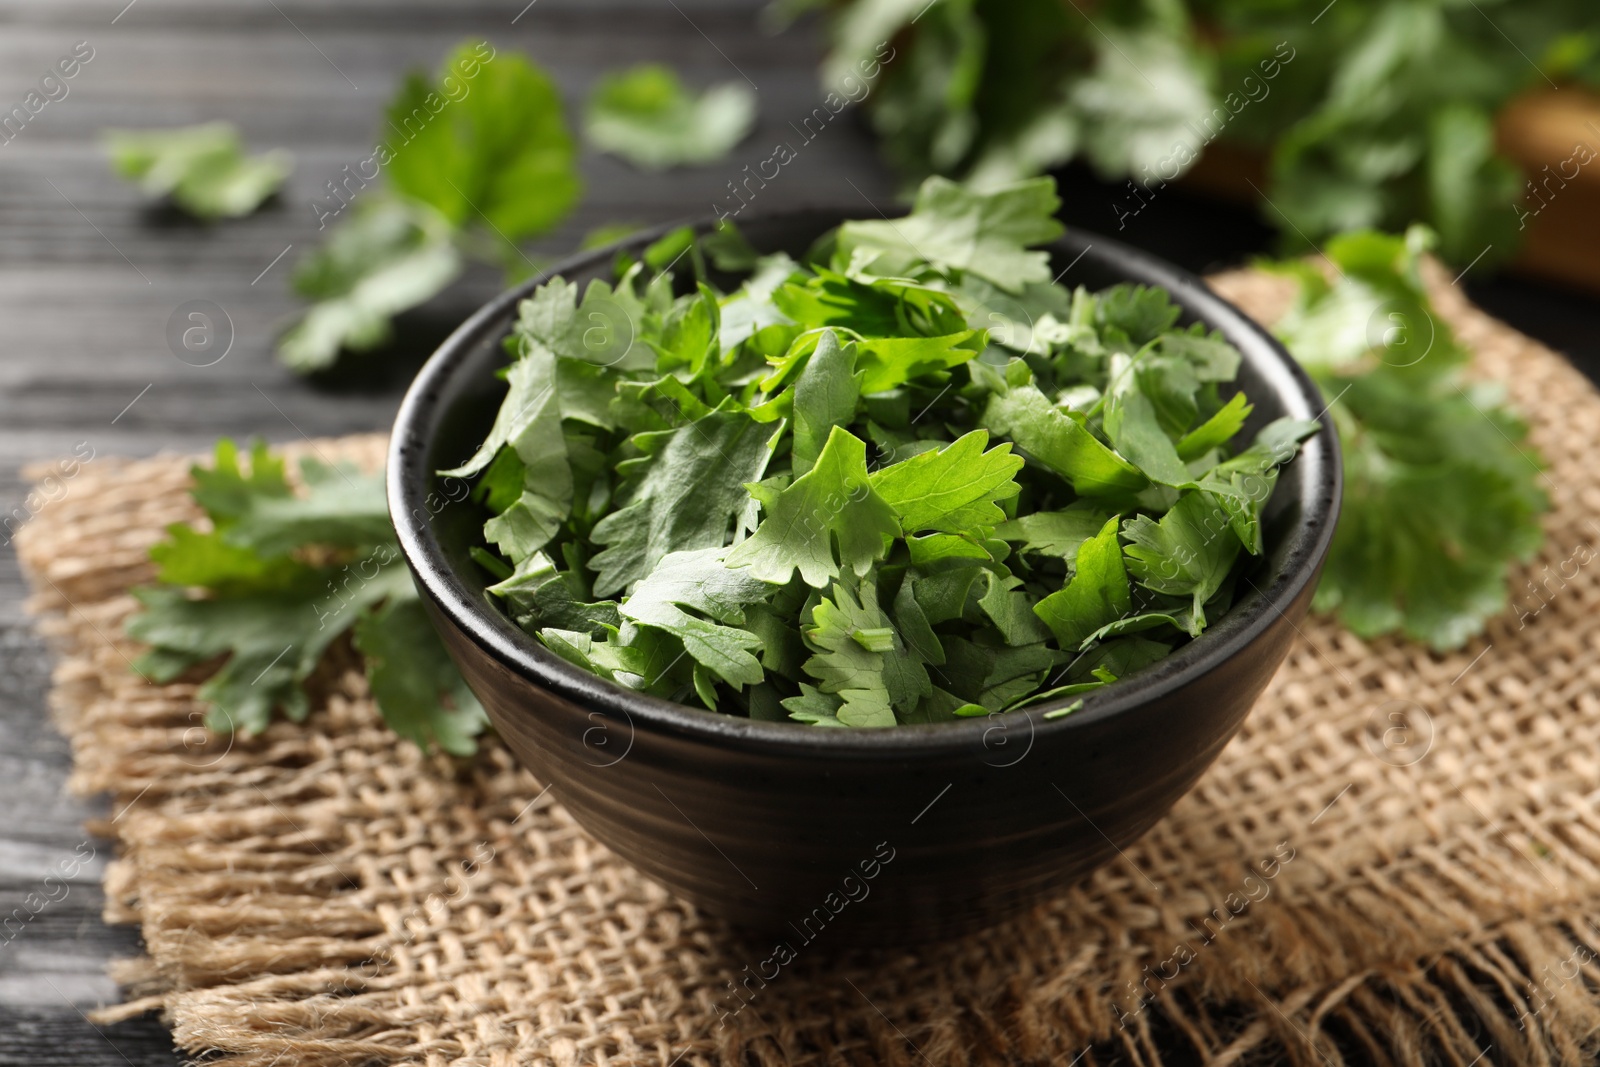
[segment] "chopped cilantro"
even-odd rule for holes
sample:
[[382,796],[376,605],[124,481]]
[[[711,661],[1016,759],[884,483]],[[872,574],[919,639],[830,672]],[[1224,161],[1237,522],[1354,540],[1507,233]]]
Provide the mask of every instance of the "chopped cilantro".
[[[639,259],[620,258],[615,285],[552,280],[524,300],[508,346],[507,395],[478,452],[450,474],[475,478],[488,515],[477,557],[497,579],[487,592],[554,653],[620,685],[724,713],[843,729],[948,722],[1084,693],[1152,664],[1228,608],[1237,576],[1261,552],[1261,493],[1316,423],[1273,422],[1252,441],[1238,441],[1251,405],[1231,388],[1241,357],[1222,337],[1182,325],[1166,292],[1132,285],[1075,294],[1052,282],[1042,244],[1059,234],[1053,183],[1042,179],[975,193],[936,179],[925,185],[908,218],[843,225],[806,263],[757,253],[729,226],[700,242],[677,232]],[[990,342],[985,307],[999,295],[1037,309],[1032,336],[1016,350]],[[704,262],[749,278],[729,293],[705,284]]]
[[855,268],[893,277],[898,271],[874,269],[874,265],[918,263],[947,272],[961,271],[1015,293],[1030,283],[1050,282],[1047,253],[1027,250],[1058,237],[1063,229],[1053,216],[1060,205],[1053,180],[1039,179],[1013,184],[988,193],[976,193],[944,179],[932,178],[922,185],[911,217],[898,220],[872,220],[845,223],[838,231],[837,247]]
[[775,584],[786,584],[798,569],[805,584],[820,589],[844,568],[862,576],[885,554],[891,540],[901,532],[897,512],[875,490],[867,472],[865,443],[836,424],[814,466],[783,490],[752,483],[750,493],[760,504],[765,517],[752,536],[734,546],[726,559],[731,567],[747,567],[754,576]]

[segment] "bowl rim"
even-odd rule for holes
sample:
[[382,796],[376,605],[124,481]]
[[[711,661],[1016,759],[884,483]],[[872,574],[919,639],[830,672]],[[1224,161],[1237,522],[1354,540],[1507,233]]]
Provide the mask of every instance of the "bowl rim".
[[[716,713],[633,691],[591,673],[554,654],[500,613],[452,567],[430,521],[411,518],[424,513],[435,472],[427,469],[428,431],[436,429],[445,385],[480,344],[497,338],[514,320],[518,303],[551,278],[592,269],[622,251],[637,252],[663,236],[688,226],[700,236],[717,223],[715,217],[669,222],[596,249],[568,257],[482,305],[442,342],[411,383],[398,410],[387,452],[385,480],[391,523],[419,591],[474,645],[514,675],[582,709],[624,718],[631,728],[725,749],[772,755],[855,759],[936,756],[987,744],[991,733],[1027,719],[1029,743],[1076,733],[1154,701],[1225,667],[1288,610],[1318,575],[1330,547],[1342,500],[1343,472],[1337,433],[1319,389],[1278,340],[1191,272],[1151,254],[1090,231],[1073,228],[1044,248],[1052,252],[1102,260],[1133,281],[1165,287],[1198,319],[1226,332],[1249,361],[1253,346],[1277,362],[1293,384],[1292,391],[1276,390],[1291,410],[1298,404],[1322,424],[1293,462],[1305,469],[1301,503],[1329,502],[1325,510],[1304,506],[1287,536],[1310,543],[1273,582],[1239,599],[1201,635],[1141,672],[1076,698],[1060,697],[1016,710],[958,722],[831,730]],[[828,227],[858,216],[841,209],[804,208],[761,214],[745,226],[807,221]],[[1081,708],[1051,721],[1042,717],[1071,703],[1082,698]],[[1254,345],[1238,344],[1238,335],[1254,336]]]

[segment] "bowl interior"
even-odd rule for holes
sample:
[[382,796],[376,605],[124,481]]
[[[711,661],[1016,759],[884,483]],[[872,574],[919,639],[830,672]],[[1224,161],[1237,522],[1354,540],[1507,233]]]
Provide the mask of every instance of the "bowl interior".
[[[483,592],[492,579],[468,554],[481,540],[486,512],[435,472],[457,466],[476,451],[494,418],[506,386],[494,373],[508,361],[501,344],[515,318],[517,301],[557,272],[581,288],[592,278],[611,279],[613,248],[570,260],[487,304],[449,338],[419,375],[400,410],[389,461],[389,496],[402,546],[425,593],[483,649],[531,680],[589,707],[618,708],[669,729],[715,740],[759,743],[772,740],[835,751],[863,746],[907,744],[984,730],[985,720],[873,730],[808,730],[792,724],[756,722],[675,704],[626,690],[565,662],[515,625]],[[1337,440],[1316,387],[1274,339],[1189,273],[1103,237],[1072,231],[1049,249],[1061,283],[1095,290],[1125,281],[1162,286],[1183,310],[1183,324],[1204,321],[1238,347],[1244,358],[1235,388],[1246,392],[1254,406],[1245,438],[1278,417],[1321,418],[1324,427],[1284,469],[1262,519],[1268,552],[1249,569],[1232,608],[1193,641],[1144,671],[1089,695],[1080,711],[1051,722],[1041,716],[1068,701],[1046,702],[1027,710],[1041,730],[1070,729],[1074,723],[1105,717],[1215,667],[1245,645],[1314,579],[1330,540],[1341,486]],[[842,218],[838,212],[805,212],[753,220],[740,229],[762,252],[785,251],[797,257]],[[667,228],[623,243],[637,252]]]

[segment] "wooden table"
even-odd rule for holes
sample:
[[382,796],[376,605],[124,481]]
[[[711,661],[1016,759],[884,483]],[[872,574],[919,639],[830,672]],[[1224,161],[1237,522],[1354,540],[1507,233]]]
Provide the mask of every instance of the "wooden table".
[[[815,33],[768,37],[756,27],[757,0],[482,0],[350,0],[334,5],[298,0],[0,0],[0,111],[9,109],[56,60],[84,40],[95,50],[63,99],[49,103],[0,153],[0,511],[22,503],[22,464],[69,453],[83,441],[99,456],[204,451],[220,434],[281,440],[387,428],[409,375],[447,329],[498,288],[498,278],[482,270],[405,323],[400,345],[356,370],[314,383],[296,378],[273,362],[273,337],[297,304],[284,288],[290,268],[318,239],[311,198],[340,167],[369,155],[380,109],[404,70],[434,65],[452,44],[468,37],[527,52],[560,82],[574,107],[601,71],[648,59],[669,61],[694,84],[747,78],[761,90],[758,132],[723,164],[644,176],[607,157],[586,155],[587,196],[571,222],[537,249],[557,256],[590,228],[609,221],[655,222],[708,212],[743,166],[764,159],[818,103]],[[80,872],[69,893],[0,944],[0,1063],[92,1067],[175,1063],[166,1031],[153,1017],[98,1030],[81,1013],[117,996],[104,963],[139,951],[136,931],[102,924],[100,879],[107,843],[92,841],[100,859]],[[80,821],[104,806],[65,795],[70,753],[44,710],[51,659],[21,610],[23,588],[7,533],[0,535],[0,856],[0,916],[6,916],[85,838]],[[284,145],[295,152],[297,168],[279,202],[248,219],[206,228],[145,205],[134,188],[111,177],[96,138],[103,127],[159,127],[216,119],[234,121],[254,150]],[[892,204],[893,181],[877,164],[864,126],[846,118],[827,127],[761,196],[763,206]],[[1264,246],[1269,234],[1244,213],[1197,206],[1179,193],[1121,235],[1202,269]],[[166,341],[166,322],[180,303],[213,300],[227,311],[237,334],[231,351],[216,365],[197,368],[175,358]],[[1595,337],[1600,316],[1586,306],[1523,285],[1482,290],[1548,336]],[[1068,222],[1106,229],[1117,190],[1075,172],[1067,175]]]

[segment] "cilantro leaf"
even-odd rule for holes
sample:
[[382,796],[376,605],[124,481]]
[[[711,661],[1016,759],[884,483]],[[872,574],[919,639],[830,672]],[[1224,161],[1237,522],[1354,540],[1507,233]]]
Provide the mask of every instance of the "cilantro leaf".
[[1232,529],[1229,513],[1208,493],[1193,489],[1182,494],[1179,499],[1157,522],[1144,515],[1136,515],[1124,524],[1122,534],[1130,542],[1126,549],[1127,571],[1146,588],[1159,593],[1192,598],[1195,615],[1204,625],[1202,607],[1221,587],[1242,545]]
[[1032,609],[1034,600],[1023,588],[1023,581],[1016,577],[1003,577],[991,570],[986,575],[988,589],[977,602],[979,607],[998,631],[1007,645],[1014,647],[1032,645],[1046,640],[1051,635]]
[[370,688],[390,728],[425,750],[434,744],[451,755],[468,756],[475,751],[477,737],[487,725],[486,714],[446,653],[415,591],[393,590],[384,604],[358,618],[353,631],[356,648],[366,657]]
[[393,537],[383,484],[349,464],[326,464],[308,456],[301,464],[302,493],[288,495],[260,494],[249,496],[247,506],[233,516],[223,533],[224,540],[268,557],[286,555],[306,544],[317,544],[341,548],[352,548],[385,543]]
[[1146,474],[1093,435],[1080,413],[1060,410],[1032,384],[1014,387],[990,399],[980,423],[990,431],[1010,439],[1026,456],[1065,478],[1077,492],[1088,496],[1117,495],[1137,491],[1150,483]]
[[1228,515],[1230,526],[1248,552],[1259,556],[1265,551],[1261,527],[1262,513],[1276,486],[1279,468],[1293,459],[1298,450],[1299,442],[1317,432],[1321,426],[1317,421],[1281,418],[1261,429],[1253,443],[1233,458],[1219,463],[1209,469],[1197,485],[1209,494]]
[[1440,233],[1442,253],[1456,265],[1508,256],[1545,201],[1543,188],[1530,189],[1494,134],[1543,111],[1523,104],[1531,83],[1597,84],[1586,8],[1555,0],[1499,10],[1493,19],[1452,4],[1345,0],[1319,20],[1312,36],[1289,5],[1238,0],[1200,4],[1141,3],[1101,6],[1087,19],[1080,5],[1037,2],[919,5],[905,0],[783,3],[785,12],[816,6],[829,10],[831,50],[821,63],[822,82],[830,89],[871,85],[863,103],[887,157],[910,182],[938,173],[978,189],[1051,171],[1077,158],[1126,188],[1107,207],[1107,222],[1122,230],[1152,199],[1209,152],[1227,154],[1216,173],[1228,172],[1242,155],[1265,156],[1268,176],[1259,191],[1264,211],[1291,244],[1350,230],[1427,220]]
[[645,64],[602,78],[590,98],[585,121],[585,134],[595,146],[645,169],[657,170],[685,164],[708,163],[724,157],[752,130],[756,114],[755,93],[742,83],[727,83],[710,88],[697,97],[690,94],[670,68],[655,64]]
[[[814,276],[801,282],[790,280],[771,292],[772,304],[790,321],[809,329],[828,326],[847,328],[861,338],[894,338],[943,337],[965,332],[964,340],[975,335],[966,330],[966,318],[955,298],[944,289],[896,278],[868,278],[845,275],[818,264]],[[948,343],[933,352],[952,346]]]
[[721,354],[717,336],[720,323],[718,303],[713,293],[703,289],[675,303],[662,320],[659,337],[649,343],[658,355],[658,370],[667,371],[683,368],[691,378],[699,378],[710,360]]
[[430,210],[389,198],[377,197],[358,203],[349,218],[337,225],[327,243],[302,260],[292,275],[295,292],[315,302],[300,321],[280,338],[279,357],[292,369],[304,373],[332,366],[341,351],[368,351],[388,342],[393,334],[392,317],[433,297],[454,281],[464,267],[446,223]]
[[630,371],[653,368],[654,362],[649,347],[638,340],[637,329],[646,312],[639,300],[626,289],[614,289],[599,279],[589,283],[580,302],[576,287],[557,276],[519,305],[519,317],[515,329],[518,344],[540,343],[561,358],[598,367]]
[[[1526,427],[1502,407],[1491,392],[1480,389],[1475,394],[1411,396],[1370,383],[1337,419],[1352,437],[1346,451],[1347,503],[1314,604],[1318,610],[1333,611],[1355,632],[1366,637],[1397,630],[1442,650],[1457,648],[1482,630],[1485,619],[1505,609],[1509,599],[1508,573],[1511,562],[1530,559],[1544,539],[1539,516],[1549,505],[1535,481],[1534,453],[1520,454],[1498,434],[1519,440]],[[1503,451],[1503,463],[1483,454]],[[1525,468],[1506,469],[1514,460]],[[1403,427],[1389,419],[1403,416]],[[1485,444],[1491,435],[1501,444]]]
[[236,129],[229,123],[219,122],[168,130],[107,132],[106,142],[115,174],[137,182],[144,193],[156,197],[170,197],[173,203],[195,217],[208,221],[249,215],[278,191],[292,169],[292,156],[282,149],[251,157],[244,156]]
[[1295,358],[1315,374],[1335,374],[1360,368],[1371,357],[1389,371],[1430,378],[1463,365],[1471,355],[1433,315],[1421,274],[1422,258],[1435,241],[1426,227],[1414,226],[1401,237],[1366,231],[1345,234],[1328,242],[1323,252],[1343,273],[1331,284],[1307,264],[1277,264],[1276,269],[1299,282],[1299,296],[1275,327],[1281,337],[1293,338]]
[[430,206],[459,231],[482,225],[493,238],[513,242],[544,232],[564,218],[578,197],[581,185],[575,167],[576,149],[564,117],[560,95],[551,79],[521,55],[499,54],[485,43],[468,43],[447,58],[434,82],[419,72],[408,75],[388,110],[385,137],[391,131],[404,140],[393,146],[387,172],[395,191],[407,199]]
[[593,542],[606,548],[592,557],[588,565],[598,573],[594,591],[601,596],[622,591],[643,579],[668,553],[724,546],[737,517],[745,511],[750,496],[743,485],[762,479],[771,456],[771,431],[743,413],[720,407],[676,429],[638,436],[635,441],[649,459],[643,475],[623,506],[602,518],[590,534]]
[[[801,695],[782,699],[781,705],[795,721],[817,726],[842,728],[850,725],[839,719],[838,712],[844,701],[840,696],[824,693],[807,683],[800,683]],[[881,718],[881,714],[865,706],[860,710],[870,717]],[[889,713],[889,719],[893,717],[892,708]]]
[[1112,356],[1104,417],[1105,431],[1116,451],[1141,470],[1149,480],[1168,486],[1183,486],[1191,481],[1190,473],[1163,425],[1156,403],[1145,391],[1146,376],[1135,372],[1133,358],[1120,353]]
[[258,500],[289,497],[292,492],[283,459],[273,454],[264,441],[253,441],[246,464],[241,466],[239,449],[232,440],[223,437],[215,446],[212,467],[191,467],[192,497],[212,521],[220,526],[248,512]]
[[1101,628],[1132,613],[1132,602],[1128,579],[1118,538],[1118,519],[1113,515],[1094,537],[1084,541],[1078,550],[1074,575],[1062,588],[1039,601],[1033,610],[1055,635],[1063,650],[1076,651]]
[[128,619],[127,635],[154,648],[135,665],[157,682],[170,682],[186,671],[225,655],[227,659],[200,687],[196,697],[210,706],[205,719],[210,729],[254,734],[266,729],[274,709],[281,709],[292,721],[304,721],[310,706],[303,688],[330,644],[351,626],[363,612],[410,581],[401,568],[380,570],[381,579],[349,584],[339,596],[330,588],[294,588],[192,598],[180,587],[159,586],[134,591],[144,610]]
[[168,539],[151,547],[150,558],[157,563],[160,582],[178,586],[207,586],[243,591],[306,585],[314,581],[314,573],[307,565],[290,558],[265,558],[253,550],[228,539],[228,533],[238,520],[256,507],[289,499],[292,493],[282,460],[272,455],[263,441],[254,442],[246,465],[241,466],[238,449],[232,440],[224,439],[217,443],[212,468],[195,467],[191,470],[192,496],[211,520],[211,529],[203,531],[182,523],[168,527]]
[[876,472],[870,476],[873,490],[897,513],[902,531],[909,533],[931,530],[974,535],[1005,520],[1005,514],[994,502],[1015,496],[1021,489],[1014,479],[1024,460],[1012,455],[1009,442],[984,452],[989,436],[985,430],[974,430],[939,451],[929,450]]
[[1184,42],[1158,30],[1132,33],[1112,30],[1098,41],[1093,69],[1075,83],[1069,93],[1070,106],[1081,116],[1083,152],[1102,176],[1161,174],[1172,178],[1175,147],[1194,143],[1193,129],[1210,118],[1214,103],[1202,66]]
[[486,721],[426,619],[387,519],[382,476],[307,459],[301,466],[302,492],[292,489],[281,461],[257,442],[245,466],[231,440],[218,443],[213,466],[193,468],[194,499],[206,513],[210,530],[179,523],[169,529],[169,539],[151,548],[161,584],[133,591],[142,608],[125,623],[128,635],[151,646],[136,664],[152,681],[169,682],[190,671],[209,670],[196,695],[207,706],[206,725],[218,731],[262,732],[276,710],[299,722],[311,709],[305,687],[330,647],[349,632],[365,657],[373,695],[386,720],[398,733],[424,747],[434,743],[453,754],[469,754]]
[[1525,441],[1527,425],[1505,407],[1496,389],[1441,383],[1421,393],[1377,371],[1370,380],[1353,382],[1336,417],[1346,441],[1347,504],[1314,606],[1332,611],[1364,637],[1396,629],[1443,650],[1458,647],[1482,629],[1485,618],[1506,608],[1510,564],[1533,557],[1544,539],[1540,518],[1549,501],[1537,482],[1543,462]]
[[[734,687],[759,684],[766,677],[759,661],[750,653],[761,647],[761,639],[743,628],[745,607],[764,601],[772,595],[772,587],[746,571],[729,567],[722,559],[724,550],[719,547],[668,554],[620,605],[621,615],[643,626],[659,630],[680,640],[686,654]],[[685,608],[700,613],[691,616]]]
[[520,561],[542,548],[555,534],[572,505],[574,483],[561,426],[555,376],[555,357],[546,349],[535,345],[510,367],[506,377],[510,387],[486,442],[463,466],[442,473],[448,477],[469,477],[485,468],[506,447],[516,456],[514,470],[521,471],[514,499],[485,524],[485,537],[513,561]]
[[[484,535],[504,556],[474,545],[473,556],[494,580],[487,593],[553,653],[618,685],[725,713],[839,729],[948,722],[1092,690],[1149,665],[1232,604],[1241,546],[1264,553],[1263,510],[1281,467],[1320,424],[1278,420],[1240,442],[1250,401],[1224,392],[1240,371],[1240,354],[1219,335],[1178,324],[1179,308],[1163,290],[1124,284],[1093,294],[1037,279],[1024,243],[1053,230],[1047,184],[990,194],[954,193],[930,182],[911,221],[936,231],[933,256],[847,227],[821,239],[804,262],[760,255],[725,227],[702,243],[677,230],[636,261],[618,263],[615,286],[548,281],[520,305],[507,398],[478,452],[450,475],[480,479],[473,495],[495,513]],[[713,287],[708,260],[721,272],[754,271],[731,296]],[[976,215],[943,230],[946,207]]]
[[970,272],[1009,292],[1019,292],[1026,283],[1051,281],[1047,252],[1024,250],[1057,238],[1063,229],[1053,216],[1060,206],[1052,180],[1039,179],[1020,182],[985,193],[976,193],[945,179],[931,178],[921,186],[911,215],[903,219],[854,221],[839,227],[838,242],[840,253],[864,266],[884,257],[897,265],[909,260],[925,262],[943,270]]
[[[1334,614],[1365,638],[1396,631],[1444,651],[1458,647],[1483,629],[1485,619],[1506,608],[1510,565],[1533,557],[1544,539],[1540,517],[1549,505],[1539,481],[1544,463],[1526,440],[1527,426],[1492,386],[1469,384],[1460,373],[1467,353],[1444,321],[1433,314],[1420,275],[1420,257],[1429,244],[1427,232],[1415,228],[1402,237],[1360,232],[1329,243],[1327,253],[1344,274],[1333,283],[1289,264],[1279,267],[1301,282],[1297,301],[1276,327],[1280,337],[1335,402],[1330,409],[1340,432],[1346,483],[1343,510],[1313,607]],[[1201,483],[1212,489],[1218,471]],[[1382,330],[1371,325],[1381,313]]]
[[[736,293],[721,300],[719,337],[725,352],[733,350],[743,342],[772,326],[790,325],[789,319],[773,302],[772,298],[777,289],[797,275],[798,267],[788,255],[781,252],[769,257],[753,257],[748,264],[754,271]],[[724,266],[728,261],[741,262],[741,251],[720,249],[714,242],[720,239],[725,244],[744,241],[729,222],[724,222],[709,236],[702,239],[702,248],[710,244],[706,253],[715,261],[720,254],[722,261],[718,269],[737,269]]]
[[1238,434],[1253,409],[1243,393],[1236,393],[1203,423],[1186,433],[1175,445],[1179,458],[1187,462],[1198,459],[1213,450],[1220,448]]
[[814,467],[783,490],[750,485],[751,494],[762,504],[764,517],[753,535],[728,551],[728,567],[747,567],[753,576],[776,585],[786,584],[797,569],[808,586],[822,588],[844,568],[862,576],[884,555],[889,541],[901,532],[893,509],[874,491],[866,469],[864,441],[835,425]]
[[868,394],[884,392],[918,378],[964,364],[977,356],[982,348],[982,332],[969,330],[941,336],[876,338],[863,340],[859,346],[859,363],[862,373],[861,393]]
[[311,585],[315,580],[315,572],[300,561],[284,557],[267,559],[252,549],[233,544],[218,530],[201,531],[185,524],[175,524],[167,529],[167,539],[150,547],[150,558],[158,564],[158,578],[164,583],[179,586],[205,586],[233,591],[242,591]]
[[1004,540],[1021,543],[1026,550],[1067,559],[1075,559],[1083,542],[1095,536],[1110,516],[1101,509],[1085,502],[1079,502],[1063,510],[1023,515],[998,525],[993,535]]
[[[462,274],[467,258],[505,265],[512,279],[525,275],[529,261],[516,242],[549,231],[569,213],[579,194],[575,149],[552,81],[522,56],[497,54],[486,42],[463,44],[447,58],[435,80],[416,72],[405,79],[389,107],[373,155],[336,184],[328,182],[328,201],[315,205],[320,224],[351,210],[336,222],[327,242],[304,259],[292,277],[295,291],[316,303],[279,341],[279,358],[302,374],[331,366],[343,351],[370,351],[392,338],[394,316],[431,300]],[[369,191],[367,185],[385,174],[388,186]]]
[[996,648],[952,635],[943,638],[948,655],[947,665],[940,675],[949,682],[952,694],[973,707],[966,711],[956,710],[956,716],[976,715],[980,707],[984,713],[1001,711],[1020,698],[1037,690],[1049,670],[1063,658],[1061,653],[1043,644]]
[[793,413],[794,417],[793,468],[797,476],[805,474],[812,468],[836,425],[848,425],[855,417],[861,391],[855,375],[856,347],[841,344],[832,330],[824,332],[796,382],[794,390]]
[[554,653],[582,668],[631,689],[670,699],[691,685],[694,660],[687,658],[683,644],[667,632],[627,623],[615,633],[602,640],[587,632],[569,631],[548,627],[537,631],[541,641]]
[[808,645],[817,653],[805,662],[804,670],[818,681],[819,692],[838,697],[841,703],[833,714],[843,725],[859,727],[896,725],[895,707],[911,710],[932,692],[932,685],[921,658],[909,653],[888,615],[880,609],[875,584],[840,581],[833,584],[830,597],[823,597],[813,610],[811,625],[803,631]]
[[576,571],[561,572],[544,552],[536,552],[519,563],[517,568],[495,585],[489,587],[488,592],[505,600],[518,624],[533,630],[548,628],[593,633],[622,626],[616,603],[609,601],[586,602],[587,591],[583,590]]

